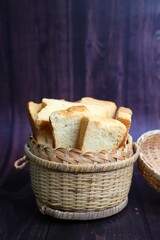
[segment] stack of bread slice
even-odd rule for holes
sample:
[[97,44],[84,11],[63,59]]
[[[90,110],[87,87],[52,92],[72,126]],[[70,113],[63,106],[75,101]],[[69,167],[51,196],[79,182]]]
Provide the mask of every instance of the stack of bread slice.
[[[114,102],[100,100],[88,97],[85,97],[76,102],[71,102],[63,100],[43,98],[41,103],[28,102],[27,109],[32,132],[34,137],[38,143],[55,148],[63,148],[67,149],[74,148],[81,150],[83,153],[88,152],[98,152],[102,150],[109,152],[114,152],[120,147],[126,145],[131,123],[132,111],[128,108],[120,107],[116,113],[117,107]],[[116,114],[116,119],[114,118]]]

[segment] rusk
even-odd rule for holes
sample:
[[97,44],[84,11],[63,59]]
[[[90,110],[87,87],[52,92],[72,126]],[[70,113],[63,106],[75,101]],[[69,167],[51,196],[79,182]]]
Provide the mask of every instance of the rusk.
[[106,101],[102,101],[102,103],[103,104],[98,104],[98,101],[100,102],[100,100],[96,100],[95,102],[93,101],[81,102],[71,102],[63,100],[49,99],[44,99],[43,98],[42,103],[44,107],[44,104],[48,104],[37,114],[36,122],[36,126],[39,128],[43,128],[44,125],[48,125],[49,123],[49,117],[51,114],[52,113],[59,110],[65,110],[70,107],[75,106],[82,106],[82,105],[88,108],[89,111],[91,116],[103,117],[107,117],[111,118],[114,116],[116,109],[116,105],[109,102],[108,103],[110,104],[104,104],[103,102],[107,102]]
[[108,152],[112,152],[116,150],[118,148],[122,141],[126,133],[126,127],[120,122],[118,120],[106,118],[88,118],[86,117],[82,119],[82,122],[80,130],[79,145],[78,147],[84,152],[98,152],[102,150],[106,150]]
[[132,113],[131,109],[122,107],[120,107],[117,112],[116,119],[123,123],[126,127],[127,131],[125,136],[121,144],[121,146],[124,146],[125,145],[127,140],[127,136],[128,136],[131,124],[131,121]]
[[60,147],[65,148],[75,148],[77,147],[77,143],[79,136],[79,132],[82,118],[88,115],[88,109],[84,106],[73,106],[65,110],[57,111],[53,112],[50,116],[50,120],[52,128],[52,132],[54,139],[55,146],[56,148]]
[[85,104],[92,104],[96,106],[100,106],[103,107],[105,112],[106,112],[105,117],[112,118],[114,118],[115,113],[117,108],[115,103],[110,101],[100,100],[93,98],[89,97],[85,97],[83,98],[78,102]]
[[42,103],[35,103],[31,101],[27,103],[27,111],[30,124],[34,138],[36,139],[38,143],[48,145],[50,146],[52,144],[53,140],[52,134],[51,133],[51,129],[47,126],[43,128],[39,129],[39,127],[38,129],[35,123],[37,118],[37,114],[41,111],[42,107]]

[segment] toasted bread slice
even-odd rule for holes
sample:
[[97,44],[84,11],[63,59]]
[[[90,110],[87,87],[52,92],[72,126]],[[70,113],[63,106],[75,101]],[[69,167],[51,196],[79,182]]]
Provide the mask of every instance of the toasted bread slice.
[[115,113],[117,108],[115,103],[110,101],[100,100],[93,98],[89,97],[86,97],[82,98],[79,102],[88,105],[86,104],[91,104],[95,105],[95,109],[97,105],[98,106],[100,107],[101,105],[101,109],[103,107],[105,113],[105,117],[112,118],[114,117]]
[[121,144],[121,146],[125,146],[129,132],[131,124],[131,121],[132,113],[131,109],[122,107],[120,107],[117,112],[116,119],[123,123],[126,127],[127,131],[125,136]]
[[[54,112],[60,110],[65,110],[70,107],[75,106],[82,106],[82,105],[88,108],[89,111],[92,116],[103,117],[109,117],[113,116],[114,112],[113,111],[113,107],[111,103],[111,105],[103,104],[95,104],[91,102],[86,103],[78,102],[71,102],[63,100],[49,99],[45,100],[42,100],[43,104],[47,104],[38,114],[36,120],[36,126],[39,128],[43,128],[44,125],[48,125],[49,123],[49,117],[53,111]],[[48,105],[47,103],[48,101]]]
[[100,105],[92,103],[78,103],[82,105],[82,104],[87,107],[91,115],[91,116],[95,117],[94,116],[99,117],[106,118],[104,117],[112,118],[113,116],[113,110],[112,112],[110,104],[109,106]]
[[71,102],[60,100],[56,100],[57,99],[49,101],[50,103],[45,106],[38,114],[36,120],[36,126],[39,128],[44,128],[42,127],[49,124],[49,117],[51,114],[53,112],[61,110],[64,110],[72,106],[74,104]]
[[120,122],[118,120],[106,118],[90,118],[84,117],[82,120],[80,131],[80,135],[79,139],[80,139],[78,147],[84,152],[98,152],[102,150],[106,150],[108,152],[112,152],[116,150],[118,148],[122,141],[126,133],[126,127]]
[[43,98],[42,101],[42,106],[44,107],[48,105],[55,105],[60,101],[66,101],[63,99],[53,99],[47,98]]
[[53,139],[51,132],[51,130],[48,125],[45,128],[39,129],[37,127],[35,123],[35,122],[37,118],[38,113],[41,111],[42,107],[42,103],[40,103],[38,104],[31,101],[27,103],[27,110],[28,116],[32,131],[34,138],[36,139],[38,143],[48,145],[52,145]]
[[65,148],[76,148],[77,142],[78,140],[80,127],[81,121],[83,117],[88,115],[89,111],[88,110],[85,106],[74,106],[65,110],[57,111],[53,112],[50,116],[50,120],[52,128],[52,133],[54,137],[54,141],[55,145],[56,148],[60,147]]
[[89,103],[99,104],[97,105],[101,104],[105,104],[103,105],[108,104],[115,105],[115,103],[111,101],[101,100],[90,97],[85,97],[81,98],[80,102]]
[[42,104],[40,103],[35,103],[31,101],[30,100],[27,104],[27,112],[30,124],[34,138],[37,139],[37,129],[35,125],[35,121],[37,117],[38,112],[42,109]]

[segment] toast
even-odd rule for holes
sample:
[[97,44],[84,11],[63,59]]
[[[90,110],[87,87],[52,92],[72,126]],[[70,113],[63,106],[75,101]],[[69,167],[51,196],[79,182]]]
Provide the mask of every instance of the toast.
[[31,101],[27,103],[27,111],[30,124],[34,138],[36,139],[38,143],[48,145],[50,146],[52,144],[53,140],[51,132],[49,127],[47,125],[47,127],[42,129],[38,129],[35,123],[37,118],[38,113],[42,110],[42,103],[35,103]]
[[90,97],[86,97],[77,102],[70,102],[63,99],[60,100],[56,99],[51,99],[43,98],[41,103],[29,102],[27,106],[27,110],[30,123],[34,138],[36,139],[38,143],[58,148],[58,147],[69,148],[76,148],[81,150],[84,152],[92,151],[90,152],[97,152],[104,150],[110,152],[114,151],[120,147],[126,145],[127,138],[130,128],[131,123],[132,111],[128,108],[120,107],[117,112],[116,119],[113,119],[117,107],[115,103],[107,101],[95,99]]
[[116,119],[123,123],[126,127],[127,131],[125,136],[121,144],[121,146],[125,146],[127,140],[127,136],[128,136],[131,124],[131,121],[132,113],[131,109],[122,107],[120,107],[117,112]]
[[52,128],[52,133],[54,137],[54,141],[55,145],[56,148],[60,147],[65,148],[75,148],[77,147],[77,143],[79,136],[79,132],[82,118],[85,116],[87,116],[89,112],[87,108],[84,106],[73,106],[65,110],[57,111],[53,112],[50,116],[50,121]]
[[42,106],[44,107],[48,105],[55,105],[60,101],[66,101],[63,99],[53,99],[47,98],[43,98],[42,101]]
[[88,105],[86,104],[90,104],[95,105],[95,107],[96,109],[96,106],[98,107],[102,106],[100,107],[103,108],[105,113],[104,117],[113,118],[114,118],[115,114],[117,108],[115,103],[110,101],[100,100],[93,98],[89,97],[86,97],[82,98],[79,102]]
[[[65,110],[70,107],[75,106],[83,106],[87,107],[91,115],[91,116],[102,117],[113,117],[113,114],[114,116],[116,110],[116,106],[113,102],[113,104],[98,104],[98,102],[95,105],[94,101],[82,102],[71,102],[63,100],[49,99],[42,99],[42,105],[45,106],[37,115],[36,122],[36,126],[39,128],[43,128],[44,126],[49,124],[49,117],[51,114],[53,112],[61,110]],[[95,101],[100,101],[101,100],[97,100]]]
[[53,100],[52,100],[48,102],[48,100],[47,100],[46,104],[47,102],[50,104],[48,104],[37,114],[36,123],[37,128],[42,128],[47,125],[49,124],[49,117],[51,114],[53,112],[61,110],[64,110],[72,106],[74,104],[71,102],[61,100],[57,100],[55,99]]
[[35,103],[31,101],[27,103],[27,112],[30,124],[34,138],[37,139],[37,129],[35,125],[35,123],[37,116],[38,112],[42,109],[42,104],[40,103]]
[[105,118],[90,118],[84,117],[82,120],[79,137],[79,141],[78,148],[84,152],[98,152],[102,150],[104,150],[108,152],[112,152],[116,150],[117,150],[123,139],[126,133],[126,129],[125,125],[117,120],[113,119]]

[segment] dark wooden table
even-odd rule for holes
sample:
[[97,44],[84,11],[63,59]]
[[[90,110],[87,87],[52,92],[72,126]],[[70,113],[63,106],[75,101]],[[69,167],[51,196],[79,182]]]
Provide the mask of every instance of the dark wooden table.
[[96,98],[112,100],[116,102],[117,106],[129,106],[133,111],[133,120],[131,134],[135,140],[146,131],[160,128],[160,46],[159,36],[160,32],[160,2],[156,0],[92,0],[56,0],[52,1],[48,0],[0,0],[0,7],[0,130],[0,240],[33,240],[52,239],[59,240],[63,239],[78,240],[94,239],[99,240],[160,240],[160,194],[148,186],[139,172],[137,162],[135,165],[128,205],[122,212],[114,216],[100,220],[79,222],[73,221],[60,221],[41,214],[36,205],[30,182],[29,169],[17,172],[13,167],[14,161],[24,154],[24,145],[27,141],[30,130],[25,109],[28,100],[40,101],[42,97],[63,98],[67,100],[76,100],[84,96],[92,96]]

